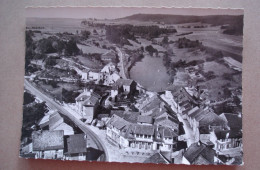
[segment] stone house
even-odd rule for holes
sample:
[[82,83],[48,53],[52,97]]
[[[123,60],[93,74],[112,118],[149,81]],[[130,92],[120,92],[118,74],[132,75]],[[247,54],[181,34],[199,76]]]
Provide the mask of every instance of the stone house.
[[87,151],[87,147],[86,136],[85,134],[73,134],[75,135],[70,135],[65,138],[66,146],[67,146],[65,150],[64,149],[65,160],[86,160]]
[[81,114],[82,118],[87,119],[87,122],[91,122],[96,115],[96,110],[99,104],[101,97],[101,96],[91,90],[85,89],[83,93],[82,93],[75,99],[76,101],[76,106],[79,113]]
[[63,159],[64,153],[64,134],[63,130],[59,130],[55,131],[34,131],[32,134],[32,148],[34,154],[35,152],[35,158],[54,159]]

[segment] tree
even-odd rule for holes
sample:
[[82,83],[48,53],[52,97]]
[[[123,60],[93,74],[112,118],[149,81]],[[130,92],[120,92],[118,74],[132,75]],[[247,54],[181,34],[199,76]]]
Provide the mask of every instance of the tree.
[[44,115],[44,114],[47,110],[47,108],[45,104],[45,102],[41,103],[37,103],[33,105],[27,106],[23,106],[23,118],[22,135],[22,139],[26,137],[31,137],[32,130],[31,127],[37,123]]
[[24,92],[24,100],[23,105],[26,105],[33,102],[35,100],[34,96],[27,92]]
[[168,44],[168,40],[169,40],[167,36],[164,36],[163,40],[162,41],[163,44]]
[[153,53],[158,52],[157,49],[156,49],[151,45],[147,46],[146,45],[145,49],[148,53],[149,52],[150,55],[153,55]]
[[38,47],[41,53],[54,53],[58,51],[53,47],[53,41],[50,37],[46,39],[46,38],[41,39],[38,43]]
[[90,31],[84,30],[80,32],[82,33],[81,34],[84,39],[88,39],[89,35],[91,34]]
[[78,55],[80,51],[78,47],[77,48],[76,40],[74,39],[72,39],[68,41],[66,45],[65,51],[65,55],[68,56],[74,55]]
[[75,92],[67,90],[63,88],[62,89],[62,100],[67,103],[74,103],[75,102],[75,98],[80,94],[79,92]]

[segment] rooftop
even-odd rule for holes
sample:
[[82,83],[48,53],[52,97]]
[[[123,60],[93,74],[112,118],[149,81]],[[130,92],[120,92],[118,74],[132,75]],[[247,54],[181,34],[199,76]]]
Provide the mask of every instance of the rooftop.
[[191,164],[213,164],[214,162],[214,157],[215,153],[214,150],[208,147],[203,144],[194,143],[192,144],[191,144],[189,148],[188,148],[184,154],[184,156],[190,163]]
[[85,138],[85,134],[74,134],[76,135],[72,135],[68,136],[67,141],[67,153],[70,154],[82,153],[86,152],[86,147],[87,147]]
[[155,154],[145,160],[144,163],[155,163],[159,164],[160,163],[169,164],[169,162],[159,153],[155,153]]
[[133,83],[133,80],[129,79],[118,79],[115,84],[120,87],[124,85],[129,86]]
[[141,125],[135,124],[134,127],[134,134],[147,135],[154,135],[155,130],[154,126],[148,125]]
[[137,122],[144,123],[152,124],[153,122],[153,118],[150,116],[145,116],[139,115],[137,119]]
[[54,150],[63,149],[64,147],[63,130],[59,130],[57,131],[45,131],[39,132],[41,131],[35,131],[32,133],[32,137],[33,149],[35,151]]

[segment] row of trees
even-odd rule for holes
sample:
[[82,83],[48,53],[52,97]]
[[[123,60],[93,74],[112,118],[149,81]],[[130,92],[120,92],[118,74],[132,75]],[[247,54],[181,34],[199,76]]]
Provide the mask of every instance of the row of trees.
[[125,43],[127,44],[127,39],[134,40],[135,42],[135,36],[139,36],[143,37],[147,39],[157,38],[158,37],[162,34],[175,33],[177,32],[176,29],[169,29],[161,28],[158,26],[136,26],[125,24],[127,25],[113,25],[107,26],[105,27],[106,31],[106,35],[108,40],[114,43],[120,44]]
[[185,37],[181,38],[179,38],[176,42],[178,46],[178,48],[191,48],[202,47],[202,42],[200,42],[197,40],[193,41],[189,39],[188,39]]
[[40,40],[39,41],[37,47],[40,52],[40,54],[44,54],[53,53],[63,54],[68,56],[72,55],[76,55],[79,54],[80,51],[78,47],[77,48],[76,40],[72,38],[67,42],[59,39],[57,37],[53,36],[52,37],[44,38]]

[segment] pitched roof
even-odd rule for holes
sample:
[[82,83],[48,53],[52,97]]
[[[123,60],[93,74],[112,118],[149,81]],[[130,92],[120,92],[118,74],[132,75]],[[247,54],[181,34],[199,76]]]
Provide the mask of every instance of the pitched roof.
[[122,118],[114,114],[111,118],[107,123],[106,126],[110,127],[112,126],[118,129],[119,130],[120,130],[125,127],[125,126],[129,124],[129,122],[128,122]]
[[159,164],[160,163],[169,164],[169,160],[168,162],[167,159],[166,159],[159,153],[155,153],[155,154],[145,160],[144,163],[155,163]]
[[64,147],[63,130],[59,130],[57,131],[41,131],[43,132],[38,131],[34,131],[32,134],[33,151],[37,151],[52,150],[63,149]]
[[148,100],[144,105],[139,108],[144,112],[147,112],[152,110],[156,108],[162,109],[164,108],[163,106],[165,103],[158,97],[160,96],[155,95],[149,99]]
[[138,116],[141,114],[138,112],[127,111],[119,110],[111,110],[111,115],[115,115],[114,114],[120,117],[129,122],[133,123],[137,123]]
[[206,111],[205,110],[204,114],[197,117],[195,119],[199,121],[199,124],[200,128],[202,126],[225,126],[226,123],[225,120],[224,120],[219,116],[212,112]]
[[100,95],[94,92],[92,92],[88,90],[84,90],[78,97],[77,96],[75,100],[78,101],[83,101],[87,99],[92,96],[94,96],[94,97],[99,99],[102,97]]
[[214,150],[209,147],[208,147],[203,144],[202,144],[195,143],[191,144],[189,148],[188,148],[184,154],[184,156],[191,164],[195,164],[195,162],[199,164],[213,164],[214,162]]
[[174,129],[177,129],[175,130],[179,129],[179,121],[177,124],[174,118],[168,115],[167,116],[159,117],[161,118],[156,118],[154,122],[155,125],[159,125],[167,127]]
[[143,125],[135,124],[134,127],[134,132],[135,134],[146,135],[154,135],[155,130],[154,126],[148,125]]
[[119,86],[120,87],[124,85],[129,86],[133,83],[133,80],[129,79],[118,79],[115,84]]
[[125,114],[124,117],[125,120],[132,123],[137,123],[138,116],[141,114],[139,112],[125,111],[124,114]]
[[202,109],[202,108],[195,107],[189,111],[188,112],[188,116],[193,119],[194,119],[198,122],[200,127],[205,126],[210,126],[208,125],[215,126],[224,126],[226,122],[225,121],[225,120],[211,111]]
[[85,100],[83,103],[83,105],[95,105],[99,102],[99,98],[97,96],[93,95],[92,95],[86,99]]
[[85,134],[74,134],[76,135],[72,135],[68,136],[67,141],[67,153],[70,154],[82,153],[86,152],[86,147],[87,147],[85,138]]
[[137,119],[137,122],[144,123],[152,124],[153,122],[153,118],[151,116],[147,116],[139,115]]
[[115,114],[120,117],[122,117],[124,113],[124,110],[111,110],[110,112],[110,116],[114,115]]
[[39,121],[38,125],[41,127],[39,128],[43,128],[49,125],[49,121],[50,115],[46,115]]
[[53,113],[51,116],[50,114],[49,123],[49,129],[52,130],[54,129],[62,123],[64,122],[64,118],[57,112]]
[[160,139],[165,138],[173,138],[178,136],[178,134],[176,133],[171,129],[167,127],[161,126],[157,128],[159,129],[157,131],[156,129],[155,135],[156,139],[159,135]]
[[199,114],[199,113],[203,111],[204,110],[200,108],[196,106],[197,107],[195,107],[189,111],[188,112],[188,116],[192,118]]

